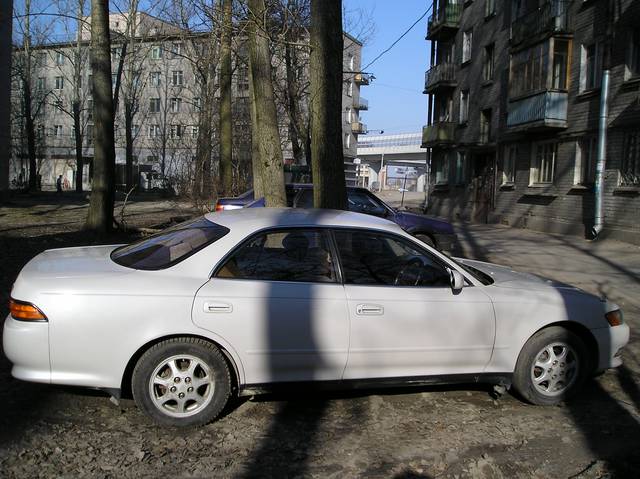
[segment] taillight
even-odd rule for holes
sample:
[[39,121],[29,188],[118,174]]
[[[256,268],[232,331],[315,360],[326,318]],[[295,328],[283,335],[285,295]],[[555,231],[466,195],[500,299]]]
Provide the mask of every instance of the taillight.
[[38,307],[30,303],[16,300],[10,298],[9,303],[10,314],[14,319],[22,321],[47,321],[46,317]]
[[219,203],[216,203],[215,210],[217,212],[225,211],[224,210],[224,206]]

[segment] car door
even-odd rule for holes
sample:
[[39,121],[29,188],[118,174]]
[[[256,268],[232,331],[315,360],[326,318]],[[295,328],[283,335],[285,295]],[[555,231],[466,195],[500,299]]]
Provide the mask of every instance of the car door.
[[334,234],[341,265],[351,323],[349,356],[343,379],[444,375],[482,372],[492,354],[495,332],[495,319],[492,305],[487,295],[479,287],[468,285],[456,293],[450,286],[450,274],[444,261],[400,235],[364,230],[336,230]]
[[318,229],[286,229],[260,233],[250,238],[234,251],[214,273],[214,277],[197,292],[193,308],[193,319],[196,324],[218,335],[234,347],[241,359],[247,384],[277,382],[340,379],[345,367],[348,351],[349,319],[343,285],[339,282],[330,249],[328,232]]

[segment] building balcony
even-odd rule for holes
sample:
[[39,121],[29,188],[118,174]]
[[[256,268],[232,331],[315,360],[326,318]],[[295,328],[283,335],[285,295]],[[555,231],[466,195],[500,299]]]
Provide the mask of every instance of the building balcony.
[[511,30],[510,41],[512,46],[517,46],[526,43],[532,43],[538,41],[542,38],[558,33],[569,33],[569,0],[548,0],[540,7],[518,18],[512,23]]
[[443,63],[434,66],[425,73],[425,88],[423,93],[431,93],[438,88],[452,88],[456,86],[457,82],[455,74],[456,72],[456,65],[452,63]]
[[366,125],[360,122],[352,122],[351,125],[351,129],[352,133],[357,134],[365,134],[367,133],[367,129]]
[[508,103],[507,127],[515,129],[563,129],[567,127],[567,116],[568,92],[546,91],[534,95],[512,101]]
[[423,127],[422,138],[422,148],[429,147],[452,144],[455,138],[455,123],[449,122],[439,122]]
[[365,111],[369,109],[368,102],[368,100],[362,97],[358,97],[360,98],[354,102],[354,108],[361,111]]
[[437,40],[447,36],[453,33],[458,29],[463,7],[463,0],[441,0],[441,3],[433,14],[429,17],[427,29],[427,40]]
[[356,73],[354,77],[354,80],[357,85],[361,86],[370,84],[371,78],[369,74],[363,73]]

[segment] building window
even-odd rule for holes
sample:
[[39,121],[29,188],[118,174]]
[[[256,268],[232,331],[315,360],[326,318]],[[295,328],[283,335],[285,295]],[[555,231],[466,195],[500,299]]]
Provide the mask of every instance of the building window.
[[581,56],[580,85],[580,91],[584,91],[599,88],[602,74],[602,45],[599,43],[595,43],[588,45],[582,45]]
[[349,149],[351,145],[351,134],[345,134],[344,139],[344,148]]
[[170,99],[170,106],[172,113],[176,113],[180,112],[181,107],[182,99],[178,97],[175,97]]
[[462,185],[466,184],[466,169],[467,171],[466,152],[457,152],[456,156],[455,175],[455,185]]
[[61,125],[54,125],[54,136],[58,138],[62,137],[63,133],[63,126]]
[[176,71],[172,71],[172,85],[175,86],[182,86],[184,83],[184,77],[183,72],[182,70],[178,70]]
[[112,47],[111,50],[111,57],[112,61],[116,60],[120,58],[122,54],[122,47]]
[[58,90],[62,90],[64,87],[64,78],[61,76],[56,76],[55,79],[55,89]]
[[557,154],[558,144],[557,142],[543,142],[534,144],[534,154],[530,171],[530,184],[552,184],[554,176],[555,162]]
[[485,17],[490,17],[496,14],[496,0],[485,0]]
[[44,91],[46,87],[46,78],[44,77],[39,77],[37,78],[36,87],[38,91]]
[[589,137],[585,137],[576,143],[575,161],[574,184],[579,185],[589,185],[594,184],[597,159],[597,141],[596,137],[590,136]]
[[153,164],[157,163],[158,159],[159,158],[155,155],[148,155],[146,158],[146,163],[149,164]]
[[151,59],[157,60],[162,58],[162,50],[161,46],[157,45],[153,45],[151,49]]
[[170,128],[170,137],[175,139],[177,138],[181,138],[182,136],[182,126],[180,125],[171,125]]
[[86,141],[89,145],[93,144],[94,138],[94,125],[92,124],[88,124],[86,128],[85,135]]
[[201,99],[200,97],[197,97],[193,98],[193,105],[194,111],[200,111],[201,109]]
[[511,62],[511,79],[509,87],[509,96],[514,97],[534,93],[547,89],[549,42],[545,42],[528,49],[524,50],[513,55]]
[[462,57],[462,63],[465,63],[471,60],[472,48],[472,38],[473,34],[472,30],[468,30],[463,33]]
[[481,111],[480,120],[480,143],[489,143],[492,139],[491,121],[492,111],[491,109],[486,109]]
[[156,124],[153,124],[148,126],[148,134],[149,138],[156,138],[160,136],[160,126]]
[[621,175],[621,186],[640,186],[640,129],[639,129],[625,133],[623,153]]
[[160,112],[160,98],[151,98],[150,101],[150,108],[149,106],[150,113],[156,113]]
[[64,108],[63,100],[58,99],[54,101],[54,106],[57,111],[62,111]]
[[449,157],[446,155],[441,155],[435,159],[434,172],[435,170],[435,185],[444,185],[449,183]]
[[199,126],[191,126],[191,134],[192,138],[197,139],[199,134]]
[[349,107],[346,108],[345,118],[345,122],[349,125],[352,121],[352,109]]
[[57,66],[61,66],[65,64],[65,55],[61,52],[56,52],[55,58],[55,62]]
[[630,32],[630,36],[629,47],[627,50],[628,59],[627,60],[627,79],[633,77],[640,76],[640,29],[636,29],[635,31]]
[[132,135],[134,138],[137,137],[140,131],[140,125],[138,124],[133,124],[131,129]]
[[354,83],[353,81],[349,81],[347,89],[347,95],[350,97],[354,96],[353,95],[353,87]]
[[111,78],[112,76],[112,88],[115,88],[117,83],[118,77],[117,73],[112,73]]
[[354,69],[354,56],[350,53],[348,53],[347,59],[348,57],[347,63],[349,71],[353,71]]
[[37,65],[40,67],[45,67],[47,62],[47,54],[43,52],[39,52],[37,56]]
[[459,123],[463,124],[467,123],[468,119],[469,105],[469,90],[461,90],[460,95],[460,102]]
[[561,40],[554,37],[553,65],[552,66],[552,88],[558,90],[567,90],[568,63],[569,59],[569,42],[566,40]]
[[157,71],[153,71],[155,72],[150,72],[150,80],[151,86],[158,87],[160,86],[161,82],[161,72]]
[[487,45],[484,49],[483,79],[486,81],[492,80],[494,75],[494,59],[495,45],[493,44]]
[[516,146],[509,146],[504,149],[503,167],[502,176],[502,184],[505,185],[513,184],[515,182],[516,160],[518,151]]
[[172,44],[172,53],[174,58],[182,56],[182,43],[178,42]]

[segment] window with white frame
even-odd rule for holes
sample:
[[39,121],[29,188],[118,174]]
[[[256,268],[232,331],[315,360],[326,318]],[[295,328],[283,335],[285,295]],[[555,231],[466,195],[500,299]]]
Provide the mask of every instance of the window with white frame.
[[182,56],[182,49],[183,51],[182,45],[184,45],[180,42],[176,42],[172,44],[172,53],[174,58]]
[[625,132],[624,138],[623,155],[620,173],[620,182],[621,186],[632,186],[636,187],[640,186],[640,128]]
[[160,45],[153,45],[151,48],[151,59],[157,60],[162,58],[162,49]]
[[593,184],[595,180],[595,176],[597,157],[597,138],[594,136],[586,136],[576,142],[575,159],[574,182],[575,185],[589,185]]
[[160,136],[160,126],[156,124],[152,124],[148,126],[148,134],[149,138],[156,138]]
[[467,31],[463,32],[462,56],[462,63],[465,63],[471,60],[472,48],[472,43],[473,33],[472,29]]
[[582,45],[581,50],[580,88],[580,91],[585,91],[598,88],[600,87],[602,72],[602,53],[603,49],[601,43],[595,42],[588,45]]
[[62,90],[64,87],[64,77],[60,76],[56,76],[55,79],[55,89],[58,90]]
[[182,99],[178,97],[174,97],[170,99],[170,104],[171,112],[175,113],[179,113],[181,108],[182,100]]
[[39,77],[37,78],[36,87],[38,91],[44,91],[46,87],[46,78],[44,77]]
[[640,28],[638,28],[629,32],[629,46],[627,50],[627,58],[626,79],[640,76]]
[[175,86],[182,86],[184,83],[184,75],[182,70],[176,70],[172,71],[172,85]]
[[461,90],[460,95],[460,102],[459,123],[463,124],[467,123],[468,119],[469,105],[469,90]]
[[467,169],[466,152],[457,152],[455,160],[455,185],[462,185],[466,184],[467,180],[467,174],[466,176]]
[[197,139],[199,134],[199,126],[191,126],[191,134],[192,138]]
[[509,185],[515,183],[515,176],[517,155],[518,151],[517,146],[511,145],[504,148],[503,166],[502,175],[502,185]]
[[449,183],[449,155],[443,154],[436,158],[434,162],[435,180],[435,185],[444,185]]
[[65,64],[65,55],[61,52],[56,52],[55,57],[55,62],[57,66],[61,66]]
[[544,142],[534,143],[532,160],[530,170],[530,185],[538,185],[553,184],[554,173],[558,147],[558,142],[551,142]]
[[174,124],[170,126],[170,137],[175,139],[183,137],[182,136],[182,125],[176,124]]
[[160,112],[160,98],[150,98],[150,104],[149,109],[150,113],[156,113]]
[[63,135],[63,125],[54,125],[54,136],[58,138],[62,137]]
[[157,71],[152,71],[154,72],[150,72],[149,77],[150,75],[150,82],[151,86],[157,87],[160,86],[161,82],[161,72]]

